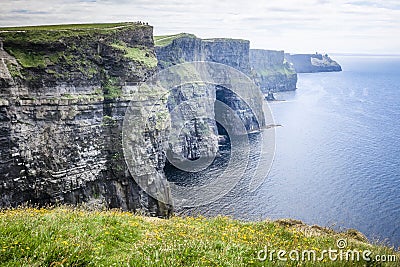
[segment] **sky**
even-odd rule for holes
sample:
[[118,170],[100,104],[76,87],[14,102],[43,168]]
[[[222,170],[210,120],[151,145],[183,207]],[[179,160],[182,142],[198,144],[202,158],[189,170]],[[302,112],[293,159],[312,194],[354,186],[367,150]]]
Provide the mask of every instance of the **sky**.
[[292,53],[356,53],[379,54],[400,54],[400,0],[310,0],[258,0],[254,1],[232,0],[131,0],[48,0],[40,1],[18,0],[0,0],[0,26],[41,25],[49,24],[107,22],[142,21],[147,22],[154,27],[154,35],[173,34],[183,32],[192,33],[202,38],[224,37],[246,39],[250,40],[251,48],[282,50]]

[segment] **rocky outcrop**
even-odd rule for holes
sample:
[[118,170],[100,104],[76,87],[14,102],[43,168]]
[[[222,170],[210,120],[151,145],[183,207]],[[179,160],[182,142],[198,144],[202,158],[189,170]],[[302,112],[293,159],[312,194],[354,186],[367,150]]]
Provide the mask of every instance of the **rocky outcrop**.
[[285,54],[286,60],[293,64],[294,67],[297,73],[302,73],[329,72],[335,72],[342,71],[341,66],[337,62],[333,60],[326,54],[324,55],[316,53],[317,54],[293,54],[295,55]]
[[[111,208],[121,208],[127,210],[141,210],[156,216],[168,216],[171,211],[170,203],[160,202],[147,195],[136,183],[134,179],[147,179],[152,190],[169,197],[169,189],[163,174],[165,159],[163,144],[166,134],[161,130],[147,130],[144,144],[137,146],[133,145],[133,149],[145,149],[153,161],[154,169],[139,169],[134,173],[130,173],[124,160],[121,142],[121,133],[123,116],[130,100],[130,92],[137,89],[137,84],[145,80],[155,72],[157,62],[154,52],[151,26],[131,23],[113,25],[95,25],[28,28],[0,31],[2,43],[0,53],[0,207],[15,206],[28,201],[36,204],[63,203],[79,203],[86,202]],[[140,106],[153,105],[151,95],[144,94],[141,99],[137,100]],[[155,179],[160,182],[152,183]]]
[[250,49],[250,63],[253,73],[253,78],[256,84],[260,87],[264,94],[267,94],[271,92],[287,91],[296,90],[297,74],[293,67],[289,62],[285,60],[284,55],[284,51],[265,50],[259,49]]

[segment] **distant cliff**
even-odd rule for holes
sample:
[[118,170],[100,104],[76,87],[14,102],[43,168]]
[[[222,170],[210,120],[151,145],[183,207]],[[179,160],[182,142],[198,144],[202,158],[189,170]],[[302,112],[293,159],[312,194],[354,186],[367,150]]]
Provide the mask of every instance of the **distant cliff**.
[[241,71],[250,77],[261,89],[263,93],[296,90],[297,75],[292,65],[285,60],[283,51],[264,50],[256,49],[249,49],[250,42],[246,40],[225,38],[205,39],[201,39],[192,34],[182,33],[177,35],[161,36],[155,36],[156,52],[159,68],[163,69],[170,66],[184,62],[197,61],[210,61],[225,64]]
[[295,68],[296,72],[301,73],[328,72],[333,72],[342,71],[341,66],[335,61],[331,59],[328,55],[324,55],[316,53],[317,54],[295,54],[291,55],[289,54],[285,54],[286,60],[293,64],[294,68]]
[[[137,168],[134,173],[130,173],[125,163],[121,143],[121,131],[124,114],[130,100],[130,92],[137,89],[139,83],[144,81],[156,71],[157,61],[155,56],[152,35],[152,27],[138,23],[118,23],[120,24],[63,25],[0,29],[0,195],[0,207],[17,205],[28,201],[39,204],[54,203],[76,203],[87,202],[112,208],[120,208],[128,210],[143,210],[153,215],[166,216],[172,211],[168,203],[162,203],[148,196],[135,182],[133,176],[148,180],[150,188],[169,198],[169,190],[165,179],[153,179],[162,177],[165,158],[163,144],[166,134],[161,130],[149,129],[145,143],[133,145],[134,150],[148,150],[148,156],[153,159],[151,166],[141,166],[141,157],[136,158]],[[152,98],[153,92],[144,93],[138,102],[141,107],[153,106]]]
[[248,75],[250,74],[249,51],[249,46],[250,42],[248,40],[224,38],[206,39],[202,39],[198,38],[194,35],[185,33],[166,36],[155,36],[155,49],[159,67],[162,69],[174,65],[185,62],[198,61],[207,61],[225,64],[234,68]]
[[285,60],[284,55],[284,51],[263,50],[259,49],[250,49],[250,64],[253,71],[253,77],[256,84],[259,85],[263,93],[285,91],[295,90],[297,81],[297,74],[293,67],[290,63]]

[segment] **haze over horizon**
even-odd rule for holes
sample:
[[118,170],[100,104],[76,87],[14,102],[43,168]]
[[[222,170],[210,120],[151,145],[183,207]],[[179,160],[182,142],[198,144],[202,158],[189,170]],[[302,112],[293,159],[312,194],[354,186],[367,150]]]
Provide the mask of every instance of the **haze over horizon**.
[[399,54],[400,40],[398,36],[400,29],[400,3],[396,0],[381,1],[377,0],[285,0],[253,3],[239,0],[221,1],[205,0],[201,1],[189,0],[185,2],[175,0],[169,1],[161,0],[157,1],[141,0],[128,1],[104,0],[59,0],[51,1],[47,0],[39,2],[26,0],[8,0],[2,1],[1,8],[0,27],[76,23],[89,23],[135,21],[142,21],[147,22],[154,27],[154,35],[173,34],[183,32],[192,33],[202,38],[223,37],[247,39],[251,41],[251,48],[282,50],[292,53],[313,53],[317,51],[323,53],[394,54]]

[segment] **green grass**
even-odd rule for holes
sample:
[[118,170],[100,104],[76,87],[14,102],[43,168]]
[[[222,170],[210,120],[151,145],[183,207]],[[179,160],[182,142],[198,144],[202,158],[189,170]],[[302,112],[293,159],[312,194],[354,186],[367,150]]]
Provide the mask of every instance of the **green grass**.
[[226,38],[209,38],[205,39],[202,39],[202,41],[211,42],[217,42],[234,41],[243,42],[245,43],[250,41],[248,40],[242,39]]
[[21,64],[22,67],[27,68],[33,67],[37,68],[37,67],[41,68],[45,68],[47,66],[46,57],[42,54],[35,52],[19,49],[15,48],[11,48],[9,51],[17,60],[19,64]]
[[261,70],[257,69],[255,71],[259,74],[263,76],[271,76],[279,74],[286,75],[293,75],[297,73],[293,70],[295,69],[290,68],[285,65],[280,65],[282,66],[274,66],[270,68]]
[[50,44],[67,38],[79,36],[89,36],[97,33],[106,34],[118,34],[118,31],[122,31],[127,28],[135,27],[149,27],[149,26],[141,24],[126,22],[128,23],[115,23],[93,24],[80,24],[58,25],[29,26],[13,27],[6,27],[0,28],[0,38],[4,39],[5,43],[20,44]]
[[188,38],[197,38],[195,35],[187,33],[180,33],[178,34],[172,35],[154,36],[154,40],[155,46],[166,46],[170,44],[176,39],[185,37]]
[[140,25],[133,22],[122,22],[118,23],[108,23],[86,24],[72,24],[50,25],[28,26],[5,27],[0,27],[0,31],[37,31],[62,30],[67,30],[90,29],[106,29],[118,27],[130,26],[137,25],[141,26]]
[[[127,22],[127,23],[81,24],[12,27],[0,28],[0,37],[4,43],[4,49],[17,60],[18,65],[7,64],[10,72],[13,77],[18,77],[32,85],[39,84],[43,76],[59,80],[69,80],[72,73],[81,72],[83,78],[89,80],[99,77],[103,67],[101,64],[101,56],[94,45],[99,39],[103,39],[103,45],[110,46],[119,41],[120,35],[128,34],[132,34],[136,27],[151,27],[147,25]],[[153,51],[143,46],[132,47],[121,41],[114,47],[122,51],[115,56],[117,61],[123,58],[126,58],[133,61],[142,67],[153,68],[157,67],[157,60]],[[107,98],[118,98],[121,94],[121,86],[105,81],[103,83]]]
[[[290,250],[295,249],[312,249],[318,251],[336,247],[336,239],[347,236],[332,232],[318,236],[308,236],[299,229],[274,222],[243,222],[223,217],[219,217],[207,219],[202,217],[174,217],[168,220],[144,217],[121,211],[89,211],[79,208],[58,207],[48,209],[26,208],[0,211],[0,266],[317,266],[311,262],[292,262],[284,263],[266,261],[262,262],[257,259],[257,252],[268,245],[269,248]],[[388,248],[357,241],[348,237],[348,248],[361,250],[370,249],[374,254],[397,255],[394,251]],[[366,262],[332,262],[326,261],[324,266],[366,266]],[[367,266],[381,266],[370,262]],[[397,266],[393,263],[384,266]]]
[[150,68],[153,68],[157,66],[157,59],[152,51],[145,47],[140,46],[134,47],[128,47],[125,43],[122,42],[118,43],[112,44],[112,48],[113,47],[120,50],[125,52],[125,57],[131,60],[141,62],[146,66]]
[[122,95],[122,87],[118,84],[119,82],[117,78],[116,77],[113,77],[106,79],[102,87],[105,99],[113,100],[121,97]]
[[15,78],[17,77],[22,78],[23,78],[23,77],[18,66],[15,65],[10,62],[6,61],[6,65],[8,70],[9,70],[11,76]]
[[113,117],[108,116],[104,116],[103,118],[102,125],[105,126],[114,126],[116,123],[115,119],[111,118]]
[[[197,38],[195,35],[187,33],[178,33],[180,34],[170,35],[154,36],[154,40],[155,46],[166,46],[172,43],[175,39],[187,37],[185,38]],[[220,41],[218,42],[229,41],[250,42],[247,40],[242,39],[222,38],[210,38],[206,39],[200,39],[203,41],[209,42],[213,42]]]

